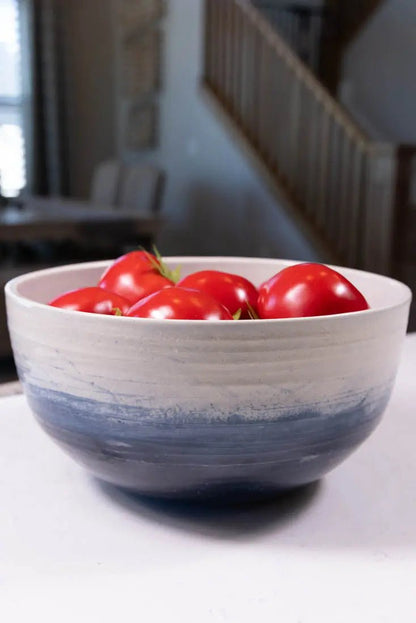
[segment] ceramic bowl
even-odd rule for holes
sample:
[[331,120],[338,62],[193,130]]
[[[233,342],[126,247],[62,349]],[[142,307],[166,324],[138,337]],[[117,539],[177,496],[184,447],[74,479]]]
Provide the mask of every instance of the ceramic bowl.
[[[102,479],[146,495],[171,498],[211,498],[228,500],[268,495],[319,479],[343,460],[368,437],[378,423],[391,394],[407,324],[411,293],[405,285],[383,276],[342,268],[338,270],[353,282],[367,298],[372,309],[363,312],[311,318],[225,322],[205,321],[172,321],[114,317],[74,312],[48,307],[45,303],[64,291],[94,284],[108,263],[96,262],[42,270],[19,277],[6,285],[8,321],[17,368],[30,406],[43,429],[83,466]],[[219,269],[244,275],[257,285],[292,262],[245,258],[188,258],[168,258],[169,265],[181,264],[183,276],[200,269]]]

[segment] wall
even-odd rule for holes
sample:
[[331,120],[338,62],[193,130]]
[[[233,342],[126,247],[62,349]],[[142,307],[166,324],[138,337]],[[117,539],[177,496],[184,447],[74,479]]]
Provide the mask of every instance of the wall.
[[352,109],[358,112],[379,137],[398,142],[416,143],[416,92],[415,69],[416,47],[416,0],[388,0],[382,6],[350,47],[345,59],[343,76],[344,82],[344,99]]
[[168,182],[163,213],[167,223],[158,242],[164,253],[234,254],[287,257],[312,260],[321,258],[310,242],[305,239],[267,191],[239,151],[224,132],[223,128],[200,96],[199,83],[202,70],[203,14],[201,0],[170,0],[165,26],[165,51],[164,90],[161,98],[160,147],[151,157],[167,170]]

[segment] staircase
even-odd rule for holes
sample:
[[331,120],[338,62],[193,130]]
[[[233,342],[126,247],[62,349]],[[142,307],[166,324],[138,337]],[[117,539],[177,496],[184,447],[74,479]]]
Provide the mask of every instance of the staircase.
[[252,4],[261,11],[261,12],[302,60],[305,64],[309,66],[316,75],[320,76],[321,55],[322,39],[334,31],[333,24],[333,13],[327,10],[325,6],[315,6],[299,2],[290,4],[279,2],[275,0],[253,0]]
[[342,61],[346,48],[358,34],[365,24],[385,0],[325,0],[324,7],[330,17],[329,27],[323,30],[323,34],[321,42],[320,75],[324,83],[332,93],[336,93],[341,75]]
[[341,74],[343,56],[347,47],[357,35],[376,10],[385,0],[322,0],[321,4],[314,5],[301,0],[290,3],[283,0],[252,0],[252,4],[262,13],[303,61],[308,65],[332,93],[336,94]]
[[[203,87],[208,99],[228,130],[233,134],[270,187],[306,230],[324,245],[334,262],[377,272],[399,276],[410,252],[416,256],[409,228],[414,226],[415,200],[411,182],[416,156],[416,148],[375,142],[361,130],[259,9],[247,0],[206,0],[205,70],[203,80]],[[405,245],[394,242],[401,239],[406,231]],[[354,30],[348,26],[349,37]]]
[[338,35],[343,46],[347,45],[358,33],[362,28],[364,24],[380,6],[385,0],[325,0],[324,4],[327,10],[331,11],[335,16]]

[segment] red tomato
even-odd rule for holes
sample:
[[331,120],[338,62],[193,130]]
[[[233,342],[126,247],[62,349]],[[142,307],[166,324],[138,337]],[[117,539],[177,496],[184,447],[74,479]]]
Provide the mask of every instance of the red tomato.
[[257,304],[258,292],[254,285],[242,276],[214,270],[205,270],[191,274],[180,281],[177,285],[183,287],[201,291],[206,293],[213,297],[228,309],[233,316],[240,308],[242,320],[252,317],[252,312],[257,313]]
[[203,292],[187,289],[180,287],[173,287],[159,291],[151,295],[135,304],[129,311],[127,315],[131,317],[135,317],[159,319],[179,319],[202,320],[232,320],[233,318],[229,311],[222,305],[213,298]]
[[145,251],[133,251],[115,260],[112,265],[107,268],[98,282],[98,286],[109,292],[114,292],[128,299],[131,305],[145,297],[164,288],[173,286],[173,281],[166,276],[166,271],[158,259],[153,255]]
[[368,304],[364,297],[353,284],[340,274],[324,265],[312,263],[304,263],[285,268],[262,285],[259,290],[258,309],[260,317],[265,319],[330,315],[364,310],[369,308]]
[[127,313],[131,305],[128,300],[116,294],[105,291],[98,287],[88,287],[67,292],[51,301],[49,305],[69,310],[94,313],[110,315],[116,315],[115,309],[119,309],[123,315]]

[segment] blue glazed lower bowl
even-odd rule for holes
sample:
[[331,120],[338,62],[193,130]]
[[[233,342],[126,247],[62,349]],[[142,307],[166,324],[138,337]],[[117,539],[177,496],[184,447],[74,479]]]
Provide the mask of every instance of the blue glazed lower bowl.
[[[6,286],[9,326],[18,370],[30,405],[43,429],[82,465],[100,478],[151,497],[231,500],[264,497],[320,478],[338,464],[366,439],[379,421],[391,393],[407,322],[410,294],[406,286],[382,276],[344,269],[339,269],[359,287],[370,302],[372,310],[336,316],[284,320],[224,322],[167,321],[101,316],[60,310],[43,304],[64,290],[94,284],[106,264],[92,263],[41,271],[15,279]],[[242,274],[258,284],[289,263],[280,261],[230,258],[172,258],[170,264],[182,263],[185,274],[204,268],[220,269]]]

